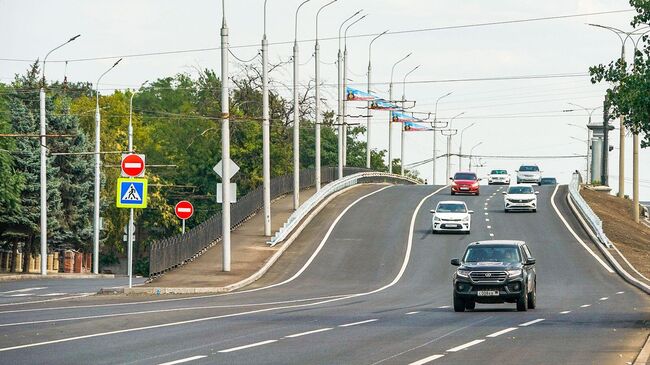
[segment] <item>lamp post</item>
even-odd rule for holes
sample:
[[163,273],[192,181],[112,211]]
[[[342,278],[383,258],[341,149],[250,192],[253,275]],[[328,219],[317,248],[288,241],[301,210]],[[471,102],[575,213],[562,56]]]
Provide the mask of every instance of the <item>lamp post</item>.
[[[633,218],[636,224],[640,222],[639,201],[639,136],[637,131],[633,131]],[[646,33],[650,32],[650,29],[642,34],[634,43],[634,61],[633,65],[634,69],[636,65],[636,58],[638,43]]]
[[433,135],[432,162],[432,185],[435,185],[436,177],[436,166],[437,152],[436,148],[437,140],[435,130],[437,123],[437,112],[438,102],[442,99],[452,94],[452,92],[448,92],[437,99],[435,104],[434,115],[434,119],[433,126],[434,130],[432,134]]
[[471,159],[473,154],[473,150],[477,147],[483,143],[484,142],[478,142],[477,144],[473,146],[470,150],[469,159],[469,164],[468,168],[470,172],[471,170]]
[[462,152],[463,136],[465,131],[475,125],[475,123],[473,123],[465,127],[461,130],[460,136],[459,147],[458,166],[459,170],[462,169]]
[[[344,42],[343,65],[343,92],[345,97],[345,91],[347,87],[347,59],[348,55],[347,48],[347,33],[350,27],[351,27],[366,17],[368,15],[363,15],[347,26],[344,32]],[[347,104],[346,99],[344,96],[343,107],[343,166],[347,168],[347,136],[348,128],[346,120],[347,108]]]
[[316,114],[315,125],[315,179],[316,191],[319,191],[321,187],[321,127],[322,119],[320,113],[320,55],[319,50],[320,48],[318,38],[318,24],[321,11],[328,6],[336,2],[338,0],[333,0],[319,8],[316,15],[316,19],[315,56],[315,116]]
[[[450,172],[451,166],[450,168],[451,154],[451,140],[452,136],[456,134],[457,130],[452,129],[452,124],[454,119],[464,114],[465,114],[465,112],[461,112],[450,119],[446,135],[447,139],[447,145],[446,172],[446,178],[450,178]],[[459,168],[460,170],[460,165]]]
[[[371,103],[372,102],[368,101],[367,106],[367,121],[366,128],[367,126],[366,135],[367,142],[366,147],[366,168],[369,169],[371,168],[371,150],[370,146],[371,134],[371,122],[372,116]],[[368,62],[367,85],[367,90],[368,94],[372,94],[371,87],[371,73],[372,69],[371,64],[372,56],[372,46],[375,41],[382,36],[388,32],[388,29],[372,39],[369,45],[368,54]]]
[[101,165],[100,126],[101,119],[99,105],[99,83],[104,76],[121,62],[122,58],[120,58],[107,70],[99,77],[95,85],[96,89],[95,132],[95,174],[94,197],[94,237],[93,260],[93,273],[98,275],[99,262],[98,258],[99,254],[100,208],[101,169]]
[[42,277],[47,275],[47,186],[47,175],[46,120],[45,89],[46,84],[45,75],[45,67],[48,56],[53,52],[57,50],[80,37],[80,35],[76,35],[64,43],[56,47],[48,52],[43,60],[42,75],[42,84],[39,92],[40,112],[40,231],[41,265],[40,269]]
[[342,22],[339,28],[338,37],[338,42],[339,46],[337,56],[337,114],[338,136],[338,177],[340,180],[343,176],[343,167],[344,161],[343,142],[344,144],[343,135],[343,104],[344,90],[342,90],[343,82],[343,68],[341,37],[342,28],[346,23],[358,15],[363,10],[359,10]]
[[[405,152],[405,142],[404,123],[401,123],[401,146],[400,157],[401,161],[400,166],[400,175],[404,176]],[[406,81],[407,77],[412,73],[418,69],[421,65],[418,65],[405,74],[402,85],[403,85],[402,102],[402,111],[405,107],[406,96],[405,98]]]
[[296,8],[294,24],[295,26],[294,35],[293,58],[293,101],[294,113],[293,117],[294,121],[293,130],[293,187],[293,205],[295,211],[300,206],[299,198],[300,183],[299,174],[300,164],[299,141],[300,115],[298,95],[299,73],[299,51],[297,38],[298,36],[298,14],[301,7],[312,0],[305,0]]
[[263,191],[264,219],[264,236],[271,236],[270,177],[270,125],[268,75],[268,43],[266,31],[267,19],[267,0],[265,0],[263,10],[263,24],[262,53],[262,100],[263,114],[262,118],[263,136]]
[[[389,113],[388,127],[389,125],[389,138],[388,157],[389,173],[393,173],[392,154],[392,123],[393,125],[392,118],[392,110]],[[394,63],[391,69],[391,75],[389,87],[389,100],[392,104],[393,100],[393,79],[395,67],[400,63],[410,57],[412,53],[410,53],[405,56]]]
[[[591,181],[589,177],[590,173],[589,162],[590,147],[591,135],[591,130],[587,127],[587,138],[586,165],[587,163],[586,171],[586,175],[585,177],[586,181]],[[584,107],[578,104],[572,103],[567,104],[580,108],[588,113],[588,125],[591,124],[593,112],[601,108],[603,106],[599,106],[590,108]],[[566,124],[572,126],[585,129],[585,127],[570,123]],[[565,112],[571,112],[576,110],[574,109],[562,110]]]
[[230,142],[229,119],[229,98],[228,71],[229,33],[226,20],[225,11],[225,0],[222,0],[222,25],[220,33],[221,37],[221,119],[222,176],[222,233],[223,237],[222,256],[222,271],[227,272],[231,271],[231,255],[230,196]]

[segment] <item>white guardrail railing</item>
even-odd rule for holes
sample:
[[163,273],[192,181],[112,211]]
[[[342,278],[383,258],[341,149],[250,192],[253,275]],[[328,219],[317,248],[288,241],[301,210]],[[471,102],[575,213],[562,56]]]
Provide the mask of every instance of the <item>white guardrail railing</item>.
[[329,196],[348,187],[358,184],[361,179],[377,177],[383,177],[407,181],[414,184],[419,184],[420,182],[414,179],[404,176],[380,172],[361,172],[338,179],[324,186],[306,201],[295,211],[291,215],[287,221],[271,239],[268,243],[271,247],[285,240],[301,221],[318,205]]
[[579,193],[581,179],[579,173],[574,173],[571,181],[569,185],[569,194],[572,200],[587,223],[591,228],[602,245],[608,248],[612,248],[613,246],[605,234],[602,227],[602,222],[598,216],[593,211]]

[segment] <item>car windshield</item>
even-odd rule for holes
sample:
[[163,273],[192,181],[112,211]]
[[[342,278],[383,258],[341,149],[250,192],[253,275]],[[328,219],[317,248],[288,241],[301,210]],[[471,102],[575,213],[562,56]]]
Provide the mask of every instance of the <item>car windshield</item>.
[[493,175],[502,175],[507,174],[506,170],[492,170],[491,173]]
[[466,213],[466,209],[464,204],[452,203],[440,203],[437,207],[436,212],[439,213]]
[[553,184],[557,183],[557,182],[555,178],[542,178],[541,181],[543,183],[549,184]]
[[528,172],[535,172],[539,171],[539,168],[536,166],[521,166],[519,170],[519,171]]
[[511,186],[508,190],[508,194],[533,194],[534,192],[532,187],[526,186]]
[[519,251],[515,246],[473,246],[468,248],[463,261],[466,262],[497,262],[512,263],[521,262]]
[[477,180],[477,178],[476,174],[472,173],[458,173],[454,175],[454,180]]

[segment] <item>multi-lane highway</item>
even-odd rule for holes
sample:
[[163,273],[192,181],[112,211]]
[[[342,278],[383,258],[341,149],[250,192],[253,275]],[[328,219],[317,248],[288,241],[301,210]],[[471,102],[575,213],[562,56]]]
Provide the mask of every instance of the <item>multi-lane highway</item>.
[[[437,201],[450,199],[448,189],[425,186],[365,186],[341,195],[302,232],[298,244],[276,263],[269,274],[253,286],[236,293],[195,297],[91,297],[53,302],[0,306],[0,363],[26,363],[69,364],[78,363],[187,364],[454,364],[471,363],[494,364],[624,364],[632,362],[648,336],[650,299],[615,275],[576,223],[566,206],[566,187],[540,187],[538,213],[504,213],[500,187],[482,187],[481,196],[455,196],[475,211],[470,235],[431,235],[430,210]],[[450,278],[454,269],[448,261],[461,255],[468,241],[489,239],[519,239],[527,241],[537,261],[538,283],[538,309],[517,313],[513,305],[478,305],[474,312],[456,313],[452,310]]]

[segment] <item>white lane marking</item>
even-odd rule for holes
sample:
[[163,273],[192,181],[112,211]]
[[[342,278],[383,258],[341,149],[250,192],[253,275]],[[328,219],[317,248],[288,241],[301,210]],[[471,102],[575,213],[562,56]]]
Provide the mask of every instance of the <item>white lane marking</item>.
[[523,323],[518,326],[522,327],[525,327],[541,322],[545,320],[546,319],[541,318],[539,319],[538,319]]
[[10,297],[22,297],[35,295],[31,293],[20,293],[18,294],[12,294],[7,296]]
[[272,343],[277,342],[277,340],[266,340],[268,341],[263,341],[247,345],[236,347],[218,351],[220,353],[227,353],[255,347],[261,346]]
[[69,293],[49,293],[45,294],[40,294],[36,296],[41,297],[58,296],[66,295]]
[[497,337],[501,335],[512,331],[517,330],[517,327],[510,327],[512,328],[507,328],[496,332],[486,336],[486,337],[491,338]]
[[603,301],[610,299],[609,298],[609,297],[603,297],[598,300]]
[[614,271],[592,250],[585,243],[576,233],[571,227],[566,220],[557,207],[554,201],[554,198],[559,188],[559,185],[556,186],[551,197],[551,203],[556,213],[567,229],[571,234],[582,246],[585,249],[610,273],[614,273]]
[[494,234],[492,233],[489,234],[490,237],[494,237]]
[[567,310],[559,312],[559,314],[567,314],[572,312],[570,310]]
[[411,315],[421,313],[418,311],[414,311],[405,313],[407,315]]
[[447,350],[447,352],[457,352],[459,351],[470,347],[481,343],[485,341],[485,339],[477,339],[456,347]]
[[486,202],[485,205],[486,206],[489,204]]
[[452,307],[448,305],[444,305],[444,306],[437,307],[440,309],[446,309]]
[[617,295],[624,294],[624,291],[620,291],[616,293]]
[[484,210],[488,210],[488,208],[486,207],[484,207]]
[[323,328],[315,330],[299,333],[285,336],[285,338],[295,338],[307,335],[323,332],[332,330],[334,328],[329,327],[327,328]]
[[408,365],[423,365],[433,361],[440,358],[444,357],[444,355],[438,354],[436,354],[414,362],[413,362]]
[[489,213],[485,212],[484,214],[487,216]]
[[[86,297],[94,294],[95,293],[88,294],[82,293],[84,294],[66,297],[50,299],[38,300],[22,302],[16,302],[6,303],[0,304],[0,307],[13,306],[44,303],[48,302],[61,301],[69,299],[76,299]],[[59,310],[63,309],[91,307],[100,307],[103,305],[85,305],[83,306],[54,307],[45,308],[25,309],[18,310],[0,311],[0,314],[9,313],[25,312],[38,311]],[[132,303],[118,303],[124,305],[130,304]],[[188,298],[178,298],[181,299],[190,299]]]
[[[279,310],[314,306],[373,294],[380,292],[395,285],[402,277],[409,263],[412,249],[416,218],[422,206],[427,199],[448,187],[444,186],[422,198],[413,213],[410,225],[409,234],[403,264],[395,278],[389,283],[373,291],[358,293],[312,303],[282,306],[228,314],[216,316],[197,318],[189,320],[139,327],[124,329],[65,338],[55,340],[32,343],[4,348],[0,348],[0,352],[5,352],[14,350],[34,347],[98,337],[162,328],[197,323],[219,319],[236,317]],[[382,188],[365,196],[372,195],[386,188]],[[250,290],[255,291],[256,289]]]
[[47,287],[35,287],[31,288],[26,288],[13,290],[2,292],[0,292],[0,294],[1,294],[22,293],[31,291],[47,289]]
[[340,325],[337,327],[349,327],[364,324],[374,322],[379,320],[377,319],[371,319],[367,320],[356,322]]
[[487,227],[487,229],[491,229],[492,228],[489,224]]
[[486,218],[485,221],[488,222],[491,220],[488,218]]
[[204,358],[208,357],[204,355],[196,355],[198,356],[194,356],[169,362],[167,362],[159,364],[160,365],[174,365],[188,362]]
[[591,304],[583,304],[585,305],[581,305],[580,308],[586,308],[591,306]]

